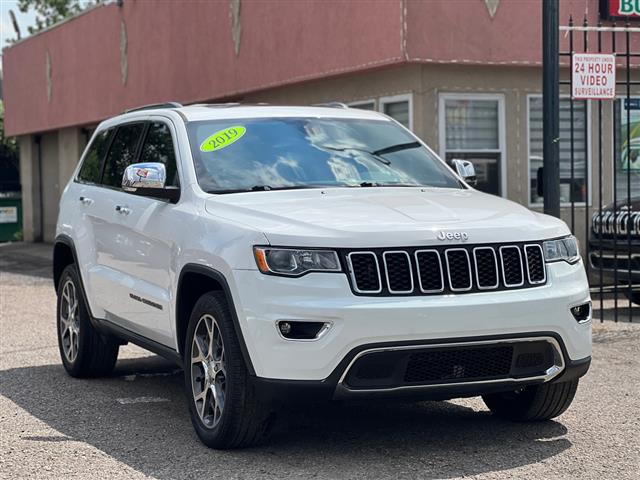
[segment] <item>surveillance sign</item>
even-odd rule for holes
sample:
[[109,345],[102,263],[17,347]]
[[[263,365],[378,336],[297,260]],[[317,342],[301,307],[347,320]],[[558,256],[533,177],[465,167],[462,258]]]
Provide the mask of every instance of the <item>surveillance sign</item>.
[[614,99],[616,88],[616,72],[615,55],[611,54],[576,53],[572,55],[572,99]]

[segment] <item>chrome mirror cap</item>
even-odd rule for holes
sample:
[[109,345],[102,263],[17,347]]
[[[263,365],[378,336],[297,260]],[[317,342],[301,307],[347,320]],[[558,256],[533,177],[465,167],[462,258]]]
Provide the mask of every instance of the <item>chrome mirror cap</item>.
[[134,192],[138,189],[160,189],[165,188],[166,180],[166,169],[164,164],[160,163],[137,163],[127,166],[124,172],[122,180],[122,189],[129,192]]
[[477,180],[474,165],[469,160],[453,159],[452,163],[458,175],[467,183],[472,186],[476,186]]

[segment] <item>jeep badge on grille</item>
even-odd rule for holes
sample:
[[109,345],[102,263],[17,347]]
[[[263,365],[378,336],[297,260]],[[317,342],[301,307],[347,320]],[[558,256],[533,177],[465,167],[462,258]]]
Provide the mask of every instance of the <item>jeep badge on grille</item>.
[[442,241],[447,240],[459,240],[463,241],[463,242],[468,240],[468,234],[465,232],[450,232],[440,231],[437,236],[437,239]]

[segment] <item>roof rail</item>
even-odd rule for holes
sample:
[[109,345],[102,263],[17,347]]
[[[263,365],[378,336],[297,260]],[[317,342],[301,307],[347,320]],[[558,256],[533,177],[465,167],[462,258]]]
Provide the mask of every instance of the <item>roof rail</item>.
[[213,103],[203,104],[202,106],[208,107],[211,108],[226,108],[230,107],[241,106],[242,104],[238,102],[227,102],[225,103]]
[[122,113],[129,113],[138,111],[147,110],[167,108],[180,108],[184,106],[177,102],[166,102],[164,103],[159,103],[146,105],[126,110]]
[[312,106],[322,107],[335,108],[340,108],[345,109],[350,108],[345,103],[334,101],[329,102],[314,104]]

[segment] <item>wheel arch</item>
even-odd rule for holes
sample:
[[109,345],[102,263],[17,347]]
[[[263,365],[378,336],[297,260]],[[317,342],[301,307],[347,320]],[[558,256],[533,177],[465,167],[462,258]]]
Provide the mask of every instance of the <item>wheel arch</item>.
[[93,314],[85,288],[84,281],[80,267],[74,242],[72,238],[64,234],[60,234],[54,239],[53,256],[53,281],[54,287],[57,292],[62,274],[67,266],[72,264],[76,264],[76,271],[80,284],[80,291],[89,315],[90,320],[95,329],[101,330],[100,326]]
[[53,281],[54,287],[57,291],[62,273],[67,266],[74,263],[78,265],[75,247],[72,239],[65,235],[59,235],[55,240],[53,250]]
[[231,290],[224,274],[212,268],[195,264],[186,264],[180,272],[176,293],[175,328],[178,351],[183,358],[185,338],[190,316],[194,306],[198,299],[204,294],[211,291],[219,291],[223,293],[229,306],[236,335],[238,339],[244,360],[250,375],[255,376],[255,372],[239,322]]

